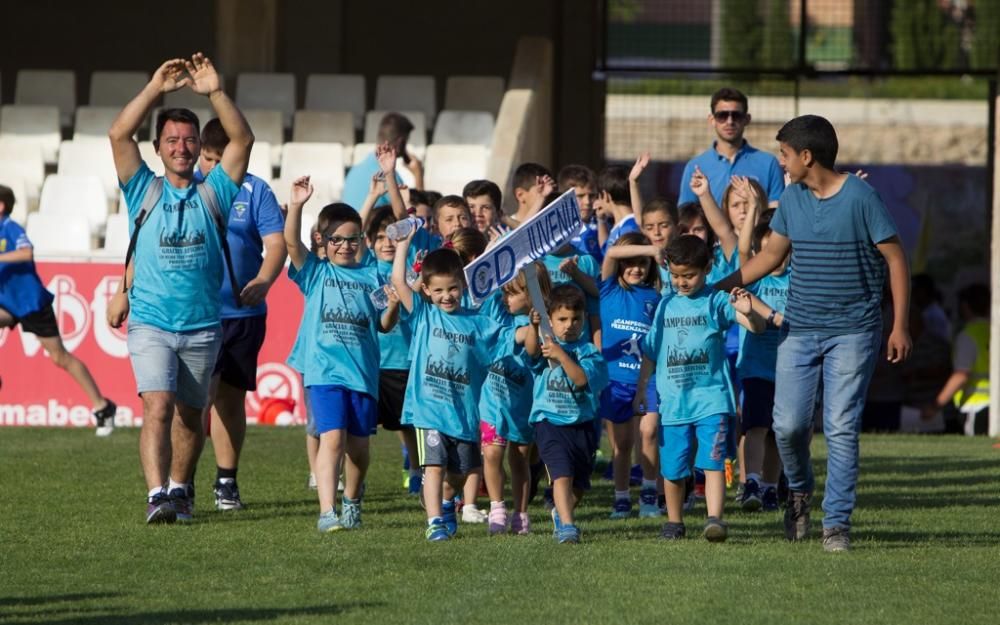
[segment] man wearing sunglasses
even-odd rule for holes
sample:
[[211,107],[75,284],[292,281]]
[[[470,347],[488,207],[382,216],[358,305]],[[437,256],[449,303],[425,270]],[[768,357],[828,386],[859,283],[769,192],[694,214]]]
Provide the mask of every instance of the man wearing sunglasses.
[[744,138],[744,132],[751,120],[746,96],[740,91],[730,88],[721,88],[711,97],[711,113],[708,117],[709,124],[714,128],[717,138],[709,149],[692,159],[686,165],[682,175],[678,204],[699,201],[688,185],[697,166],[708,179],[711,192],[719,206],[723,206],[723,194],[733,176],[745,176],[757,180],[766,191],[770,205],[775,206],[784,188],[783,173],[775,156],[752,147]]

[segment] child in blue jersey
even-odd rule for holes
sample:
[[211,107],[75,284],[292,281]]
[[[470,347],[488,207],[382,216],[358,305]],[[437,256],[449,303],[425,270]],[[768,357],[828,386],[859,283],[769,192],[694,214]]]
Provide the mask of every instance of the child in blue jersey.
[[[491,500],[488,521],[488,531],[491,535],[507,532],[508,517],[511,533],[523,535],[530,533],[530,521],[527,513],[530,471],[529,458],[534,437],[534,431],[529,421],[532,403],[533,385],[532,363],[521,355],[509,355],[491,364],[480,399],[480,438],[483,451],[486,487]],[[497,309],[496,320],[505,326],[520,327],[530,324],[531,305],[525,272],[521,271],[501,289],[503,308]],[[503,494],[505,477],[503,463],[506,449],[510,468],[514,514],[508,514]],[[544,266],[535,262],[536,274],[541,292],[546,298],[552,287]],[[489,314],[484,309],[480,314]]]
[[405,311],[404,318],[412,331],[410,380],[404,402],[403,421],[416,427],[420,462],[424,470],[423,492],[428,518],[426,538],[433,541],[448,540],[457,530],[454,496],[463,487],[467,474],[481,465],[478,403],[489,365],[517,351],[520,343],[531,353],[537,350],[537,338],[532,325],[515,330],[462,307],[461,300],[465,282],[461,257],[452,249],[440,249],[428,254],[422,261],[420,292],[416,294],[406,280],[407,258],[412,233],[397,244],[391,280]]
[[736,413],[731,381],[728,374],[724,348],[725,333],[734,321],[755,332],[763,331],[764,319],[753,310],[749,293],[736,288],[731,295],[715,291],[705,283],[711,263],[709,248],[695,235],[680,236],[668,247],[666,254],[676,294],[663,299],[658,307],[651,327],[642,344],[643,357],[635,400],[635,411],[646,411],[646,393],[650,376],[656,372],[655,383],[660,402],[660,468],[664,478],[668,519],[660,536],[667,539],[682,538],[686,533],[682,515],[686,479],[691,473],[691,450],[697,438],[697,451],[693,465],[705,472],[708,516],[703,535],[710,541],[724,541],[729,531],[722,519],[725,490],[724,461],[729,418]]
[[[391,329],[398,314],[398,302],[391,298],[389,306],[381,315],[372,304],[371,293],[381,287],[374,264],[360,265],[357,259],[364,246],[360,217],[351,207],[339,204],[330,216],[330,222],[322,232],[326,245],[326,262],[310,253],[300,240],[302,208],[313,192],[307,176],[293,182],[284,234],[290,260],[296,271],[293,279],[306,297],[303,319],[304,341],[301,356],[306,388],[320,442],[315,464],[320,510],[317,529],[322,532],[360,527],[362,486],[369,462],[369,436],[375,431],[380,349],[377,334]],[[340,463],[346,452],[345,486],[341,515],[337,514],[334,501]]]
[[608,166],[599,173],[596,181],[597,195],[594,204],[598,222],[598,236],[602,251],[605,255],[609,246],[614,244],[619,237],[626,233],[640,230],[636,217],[632,209],[630,191],[629,170],[621,166]]
[[553,484],[553,507],[554,536],[559,543],[575,543],[580,541],[580,533],[575,523],[574,511],[590,484],[600,433],[593,423],[598,417],[598,397],[608,383],[608,367],[600,352],[582,333],[585,308],[584,296],[575,286],[563,285],[552,289],[548,304],[548,312],[554,336],[542,338],[541,355],[545,357],[535,364],[534,393],[530,421],[534,426],[536,444]]
[[603,258],[598,240],[597,224],[593,207],[595,175],[591,169],[582,165],[567,165],[560,170],[557,177],[558,192],[561,194],[572,188],[577,199],[582,226],[580,233],[571,239],[570,244],[581,254],[589,254],[593,256],[600,262]]
[[[629,232],[608,249],[603,261],[601,286],[602,354],[608,365],[610,382],[600,396],[601,416],[609,422],[614,452],[613,460],[615,496],[611,514],[612,520],[630,517],[632,506],[629,490],[632,454],[637,431],[649,432],[652,436],[644,436],[640,447],[643,476],[640,493],[640,517],[655,517],[660,515],[657,499],[656,452],[657,442],[656,415],[658,403],[655,388],[647,389],[646,412],[640,416],[633,409],[642,353],[639,346],[648,331],[660,298],[660,284],[656,261],[663,256],[663,251],[654,245],[641,233]],[[645,428],[638,427],[641,421],[647,423]]]

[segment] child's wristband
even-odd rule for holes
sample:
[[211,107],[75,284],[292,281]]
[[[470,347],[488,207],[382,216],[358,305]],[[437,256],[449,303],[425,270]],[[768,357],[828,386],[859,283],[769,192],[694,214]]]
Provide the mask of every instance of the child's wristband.
[[767,325],[772,326],[774,326],[774,320],[776,316],[777,312],[775,309],[772,309],[766,320]]

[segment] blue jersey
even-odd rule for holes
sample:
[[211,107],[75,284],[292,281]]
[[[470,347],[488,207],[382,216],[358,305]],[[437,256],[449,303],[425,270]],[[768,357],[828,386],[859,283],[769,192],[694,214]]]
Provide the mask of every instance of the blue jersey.
[[[737,369],[740,379],[759,378],[774,381],[775,375],[777,350],[781,335],[779,328],[769,326],[764,332],[757,334],[745,331],[741,332],[742,341],[737,362]],[[780,275],[767,275],[746,288],[775,311],[783,313],[787,303],[789,284],[789,271],[787,270]]]
[[479,441],[479,399],[490,364],[517,352],[514,327],[504,327],[483,315],[463,309],[451,314],[442,311],[414,293],[411,312],[403,311],[403,320],[409,323],[412,331],[410,376],[404,399],[402,422],[423,429],[432,429],[461,440]]
[[550,367],[549,362],[543,358],[537,359],[534,366],[535,372],[533,401],[530,419],[531,423],[546,421],[554,425],[570,425],[594,420],[598,415],[598,408],[600,393],[608,384],[608,365],[595,346],[586,339],[581,339],[571,343],[559,342],[563,348],[577,363],[583,369],[588,381],[586,386],[579,388],[570,380],[562,366]]
[[607,363],[610,380],[635,385],[638,380],[642,354],[640,343],[648,332],[660,298],[659,293],[653,288],[638,286],[627,289],[621,286],[617,277],[613,277],[600,283],[600,302],[602,355]]
[[[43,285],[38,275],[33,261],[13,263],[0,261],[0,307],[19,318],[41,310],[52,304],[54,297]],[[26,248],[33,248],[23,228],[6,215],[1,215],[0,220],[0,253],[7,253]]]
[[504,298],[502,289],[497,289],[487,296],[478,309],[480,313],[494,320],[502,325],[512,325],[514,322],[514,317],[509,311]]
[[[528,423],[532,406],[533,382],[532,364],[523,351],[500,359],[490,365],[479,403],[479,411],[481,420],[493,426],[496,430],[498,435],[515,443],[528,444],[534,441],[533,427]],[[521,327],[531,322],[526,315],[511,318],[510,327]]]
[[[218,230],[208,208],[203,205],[196,188],[199,184],[207,184],[214,190],[222,217],[228,220],[232,203],[239,189],[221,167],[215,167],[203,182],[193,181],[187,188],[177,188],[164,178],[162,195],[139,232],[133,263],[135,275],[129,294],[132,320],[172,332],[192,331],[218,325],[220,321],[221,301],[220,292],[223,282],[224,262]],[[143,162],[138,170],[122,188],[127,203],[131,234],[147,190],[156,175]]]
[[738,269],[738,251],[735,247],[730,258],[726,259],[722,246],[717,244],[712,251],[713,258],[710,270],[706,277],[706,284],[713,284],[720,281]]
[[790,283],[785,317],[790,333],[806,333],[828,336],[863,332],[882,327],[881,306],[886,264],[876,245],[897,235],[896,227],[883,202],[874,189],[856,176],[848,175],[840,190],[831,197],[819,199],[803,184],[793,184],[786,189],[770,224],[772,230],[788,238],[791,242]]
[[[408,370],[410,366],[410,359],[409,355],[411,338],[411,334],[409,324],[399,320],[390,332],[379,334],[380,356],[380,368],[387,370]],[[377,260],[377,272],[380,284],[391,284],[392,262]]]
[[306,387],[317,385],[337,385],[378,398],[379,381],[379,345],[377,336],[380,323],[380,315],[371,300],[371,293],[380,286],[374,266],[343,267],[309,254],[293,279],[306,297],[302,324],[305,338],[302,351]]
[[643,355],[656,363],[655,381],[660,401],[661,424],[668,425],[691,423],[703,418],[720,414],[735,414],[735,401],[725,351],[725,334],[735,319],[735,312],[729,302],[729,295],[706,286],[693,296],[674,295],[663,299],[658,306],[652,325],[642,344]]
[[610,229],[608,237],[602,249],[603,254],[607,254],[607,249],[611,246],[623,235],[630,232],[639,232],[642,230],[631,212],[619,221]]
[[603,254],[599,243],[597,225],[593,221],[582,225],[579,233],[570,240],[570,245],[581,255],[588,254],[594,257],[600,265],[603,259]]
[[708,179],[711,192],[718,206],[723,207],[722,197],[733,176],[744,176],[756,180],[764,190],[769,202],[777,201],[784,189],[784,176],[778,160],[772,155],[752,147],[748,142],[744,142],[731,163],[727,157],[718,153],[714,145],[710,148],[687,163],[682,173],[678,203],[699,202],[698,198],[690,188],[690,180],[696,165]]

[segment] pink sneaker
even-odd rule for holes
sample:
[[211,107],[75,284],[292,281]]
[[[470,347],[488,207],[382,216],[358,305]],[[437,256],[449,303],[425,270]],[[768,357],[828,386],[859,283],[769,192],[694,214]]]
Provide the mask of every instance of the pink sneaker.
[[529,514],[522,512],[512,514],[511,525],[511,532],[518,535],[526,535],[530,534],[530,525]]
[[498,505],[491,504],[491,508],[488,517],[488,531],[490,535],[504,534],[507,530],[507,515],[505,505],[502,503]]

